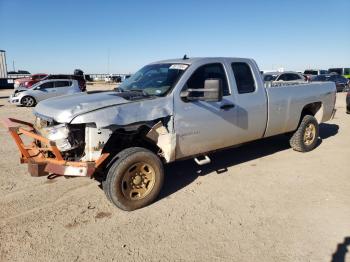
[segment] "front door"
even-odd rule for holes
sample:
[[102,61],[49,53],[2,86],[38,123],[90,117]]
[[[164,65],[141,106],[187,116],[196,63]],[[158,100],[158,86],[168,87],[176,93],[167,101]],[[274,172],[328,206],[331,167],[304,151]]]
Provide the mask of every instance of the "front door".
[[53,96],[52,94],[56,92],[55,91],[54,82],[52,81],[47,81],[49,82],[45,82],[39,86],[41,87],[35,91],[37,92],[36,93],[38,100],[37,102],[43,100],[44,100]]
[[[183,89],[187,89],[203,88],[205,80],[210,78],[221,79],[223,91],[223,99],[219,102],[197,101],[186,101],[180,98],[174,98],[174,127],[177,137],[176,157],[177,159],[200,154],[253,140],[262,137],[264,133],[267,119],[267,112],[265,90],[258,90],[253,76],[252,71],[247,71],[248,67],[242,67],[242,63],[234,64],[227,63],[226,67],[221,63],[211,63],[200,67],[194,71],[187,81]],[[235,77],[238,81],[241,88],[238,92]],[[238,71],[235,76],[233,70]],[[246,76],[247,72],[251,75]]]

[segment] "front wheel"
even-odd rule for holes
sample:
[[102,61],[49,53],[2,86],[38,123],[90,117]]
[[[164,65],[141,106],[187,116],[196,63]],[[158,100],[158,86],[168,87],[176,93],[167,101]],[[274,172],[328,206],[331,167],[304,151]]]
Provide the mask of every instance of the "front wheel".
[[290,144],[293,149],[300,152],[307,152],[313,150],[317,145],[319,134],[319,126],[317,121],[314,116],[309,115],[305,115],[302,120],[298,128],[294,133],[290,140]]
[[30,107],[35,106],[36,102],[34,98],[30,96],[24,96],[21,100],[21,104],[27,107]]
[[130,211],[141,208],[148,205],[154,201],[160,192],[163,184],[164,176],[163,165],[158,156],[144,148],[134,147],[123,150],[117,155],[117,159],[110,168],[103,184],[103,188],[108,199],[115,205],[121,209],[126,211]]

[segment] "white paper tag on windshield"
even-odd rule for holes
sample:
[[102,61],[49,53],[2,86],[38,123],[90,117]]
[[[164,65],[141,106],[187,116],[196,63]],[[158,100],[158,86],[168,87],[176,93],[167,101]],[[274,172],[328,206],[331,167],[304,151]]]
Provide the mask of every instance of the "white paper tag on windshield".
[[182,70],[186,70],[188,66],[187,64],[174,64],[170,66],[169,69]]

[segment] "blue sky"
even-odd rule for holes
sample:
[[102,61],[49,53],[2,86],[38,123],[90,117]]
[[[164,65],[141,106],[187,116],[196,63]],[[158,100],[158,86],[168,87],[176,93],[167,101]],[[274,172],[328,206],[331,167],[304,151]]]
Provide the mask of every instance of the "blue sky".
[[31,72],[64,73],[72,72],[76,68],[81,68],[87,73],[121,73],[133,72],[145,64],[156,60],[179,57],[185,54],[189,56],[218,56],[251,57],[257,61],[261,69],[275,69],[281,67],[292,70],[302,70],[309,67],[316,68],[327,68],[337,66],[350,66],[350,0],[318,1],[314,0],[302,1],[291,1],[273,0],[269,1],[191,0],[162,1],[158,0],[99,1],[77,0],[35,1],[21,0],[0,0],[0,49],[6,50],[8,69],[12,70],[13,59],[17,69],[23,69]]

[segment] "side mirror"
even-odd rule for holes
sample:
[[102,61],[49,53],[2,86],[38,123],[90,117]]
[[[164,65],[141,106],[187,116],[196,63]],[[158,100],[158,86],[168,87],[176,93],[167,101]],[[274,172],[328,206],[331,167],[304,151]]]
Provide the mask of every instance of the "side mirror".
[[195,101],[199,100],[211,102],[218,102],[222,100],[223,93],[222,86],[222,80],[220,79],[206,79],[204,83],[204,88],[202,89],[189,89],[185,90],[180,93],[181,98],[185,99],[189,101]]

